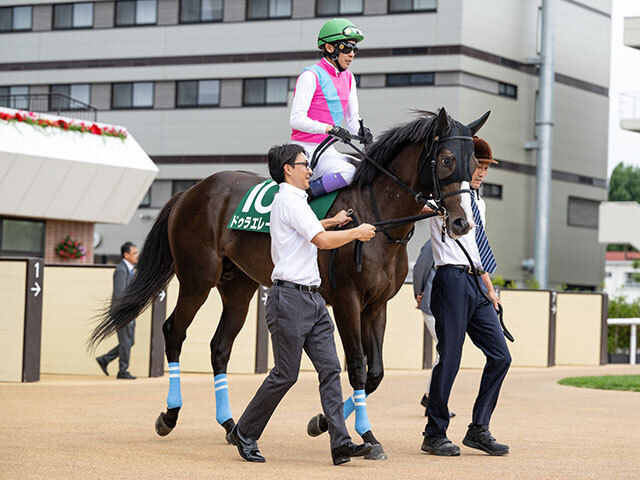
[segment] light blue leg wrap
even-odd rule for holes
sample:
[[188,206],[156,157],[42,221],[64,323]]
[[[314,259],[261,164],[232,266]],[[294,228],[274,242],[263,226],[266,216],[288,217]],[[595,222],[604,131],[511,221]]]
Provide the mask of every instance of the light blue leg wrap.
[[355,410],[355,406],[353,398],[353,395],[346,400],[344,402],[344,407],[343,411],[345,421]]
[[168,364],[169,366],[169,392],[167,398],[167,406],[169,409],[174,408],[181,407],[182,405],[181,389],[180,384],[180,371],[179,362],[172,362]]
[[358,434],[362,435],[368,431],[372,429],[368,418],[366,406],[366,396],[364,390],[355,390],[353,397],[355,408],[356,413],[355,428]]
[[214,383],[216,406],[216,419],[219,424],[222,424],[232,417],[229,401],[227,374],[219,374],[214,377]]

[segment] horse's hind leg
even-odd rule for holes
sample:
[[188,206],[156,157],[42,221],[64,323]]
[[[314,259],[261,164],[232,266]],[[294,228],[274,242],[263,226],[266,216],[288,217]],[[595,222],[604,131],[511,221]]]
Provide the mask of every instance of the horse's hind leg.
[[186,337],[186,332],[198,310],[206,300],[210,291],[210,287],[201,285],[196,288],[191,288],[181,283],[176,308],[162,326],[165,339],[165,351],[169,366],[169,377],[170,385],[167,400],[167,412],[159,414],[155,425],[157,433],[161,436],[168,435],[176,425],[179,412],[182,405],[182,400],[180,388],[180,374],[179,361],[182,345]]
[[234,341],[244,324],[251,300],[259,284],[254,281],[241,270],[229,261],[225,259],[222,276],[217,287],[222,298],[223,308],[219,324],[210,344],[211,350],[211,359],[214,375],[214,383],[216,406],[216,421],[225,429],[227,442],[231,443],[230,433],[235,425],[230,408],[227,375],[227,367]]

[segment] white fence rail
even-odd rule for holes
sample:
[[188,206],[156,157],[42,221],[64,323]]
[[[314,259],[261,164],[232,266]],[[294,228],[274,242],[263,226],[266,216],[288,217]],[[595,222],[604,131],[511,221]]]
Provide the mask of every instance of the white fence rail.
[[607,321],[608,325],[630,325],[631,329],[630,334],[630,365],[636,365],[637,345],[637,326],[640,325],[640,318],[609,318]]

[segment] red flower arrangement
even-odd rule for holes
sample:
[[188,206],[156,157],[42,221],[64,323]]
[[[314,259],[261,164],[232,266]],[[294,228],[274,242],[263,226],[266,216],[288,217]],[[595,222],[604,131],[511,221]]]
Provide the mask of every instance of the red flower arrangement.
[[86,257],[86,250],[84,246],[73,238],[73,234],[71,234],[66,236],[66,238],[56,246],[55,252],[61,257],[65,259],[80,259]]
[[101,127],[92,123],[90,124],[70,122],[60,119],[53,121],[39,117],[34,112],[28,112],[20,111],[14,114],[0,111],[0,119],[9,122],[20,122],[45,128],[51,127],[74,131],[78,131],[82,133],[86,132],[97,135],[116,137],[124,140],[128,135],[125,129],[117,129],[113,127]]

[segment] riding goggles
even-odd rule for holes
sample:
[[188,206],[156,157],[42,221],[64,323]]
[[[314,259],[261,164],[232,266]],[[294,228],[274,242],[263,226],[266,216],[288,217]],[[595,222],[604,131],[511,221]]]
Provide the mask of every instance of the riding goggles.
[[350,54],[353,50],[354,54],[358,52],[359,48],[357,44],[346,41],[340,41],[342,42],[337,42],[333,44],[338,52],[338,53],[349,54]]

